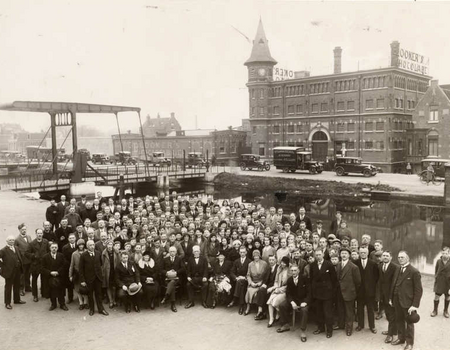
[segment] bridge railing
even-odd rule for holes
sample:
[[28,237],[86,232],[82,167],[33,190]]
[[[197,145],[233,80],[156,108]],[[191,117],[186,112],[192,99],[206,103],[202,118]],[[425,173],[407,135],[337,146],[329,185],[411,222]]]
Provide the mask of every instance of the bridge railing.
[[39,173],[32,173],[22,174],[19,176],[3,177],[0,181],[0,190],[5,190],[24,191],[28,190],[31,192],[38,190],[44,190],[49,188],[56,189],[60,187],[66,187],[69,182],[70,184],[70,177],[69,179],[70,172],[59,173],[59,174],[55,176],[48,173],[41,172]]

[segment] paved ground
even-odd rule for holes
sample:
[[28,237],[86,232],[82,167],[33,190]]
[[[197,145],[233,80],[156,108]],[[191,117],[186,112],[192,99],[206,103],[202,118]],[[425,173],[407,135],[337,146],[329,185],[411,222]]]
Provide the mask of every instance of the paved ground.
[[263,176],[267,176],[285,178],[310,179],[328,181],[340,181],[348,183],[365,183],[375,185],[379,183],[389,185],[398,188],[402,191],[412,195],[421,196],[443,196],[444,192],[444,184],[443,182],[438,186],[432,184],[428,185],[421,183],[417,175],[412,175],[385,173],[381,173],[371,177],[365,177],[361,175],[351,174],[344,176],[338,176],[333,172],[324,172],[320,174],[312,175],[306,172],[285,173],[272,167],[270,171],[242,171],[238,168],[232,168],[231,172],[241,175]]
[[[180,306],[177,315],[164,307],[154,310],[144,310],[139,314],[125,314],[121,308],[112,310],[109,317],[97,315],[90,317],[86,311],[79,311],[73,303],[67,313],[59,309],[52,312],[48,312],[49,300],[42,300],[37,303],[32,302],[31,296],[29,292],[24,298],[26,305],[15,306],[11,312],[0,306],[0,350],[41,349],[135,349],[139,348],[208,350],[213,349],[296,349],[304,344],[300,342],[298,330],[277,335],[276,328],[266,329],[266,321],[257,322],[252,319],[254,314],[245,317],[237,314],[237,309],[230,310],[222,307],[207,311],[198,305],[189,311]],[[27,225],[32,236],[35,228],[41,225],[48,202],[28,198],[23,195],[12,192],[0,192],[0,205],[2,212],[0,231],[0,247],[8,234],[17,234],[17,224],[24,221]],[[424,294],[419,312],[422,318],[416,327],[416,349],[450,349],[448,337],[445,333],[450,324],[450,320],[442,317],[442,306],[439,317],[432,319],[428,316],[432,306],[432,277],[423,276]],[[384,344],[381,331],[387,329],[386,320],[377,321],[378,334],[374,335],[367,329],[350,337],[346,337],[342,332],[336,332],[331,340],[327,340],[324,335],[316,336],[312,335],[315,325],[309,324],[307,346],[322,349],[331,346],[335,349],[366,350],[395,349],[389,345]],[[4,279],[0,278],[0,299],[3,300]],[[286,176],[310,177],[308,175],[290,174]],[[379,179],[392,175],[382,173]],[[358,182],[359,178],[347,178]],[[325,173],[323,177],[330,175]]]

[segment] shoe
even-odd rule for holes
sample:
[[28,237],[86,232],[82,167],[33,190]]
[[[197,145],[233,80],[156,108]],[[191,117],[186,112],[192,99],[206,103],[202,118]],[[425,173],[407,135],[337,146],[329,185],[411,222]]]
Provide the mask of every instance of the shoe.
[[389,332],[388,331],[384,331],[383,330],[382,335],[389,335]]
[[68,311],[69,310],[65,304],[63,305],[61,305],[60,308],[61,309],[65,311]]
[[94,314],[94,310],[90,310],[89,313],[90,316],[93,316]]
[[270,323],[270,321],[267,325],[267,328],[271,328],[273,326],[274,322]]
[[14,304],[26,304],[26,302],[21,300],[20,300],[16,302],[15,300]]
[[290,331],[290,327],[286,325],[283,325],[283,326],[278,329],[277,328],[277,333],[284,333],[282,332]]
[[437,315],[437,311],[435,310],[434,309],[430,315],[432,317],[438,316]]
[[373,334],[377,334],[377,329],[375,328],[370,328],[370,330]]
[[215,309],[216,305],[216,303],[213,303],[211,307],[211,309]]
[[242,315],[244,311],[244,306],[240,306],[239,311],[238,310],[239,315]]
[[21,296],[25,296],[25,291],[23,290],[21,290],[20,293]]
[[140,313],[140,309],[139,306],[135,305],[134,308],[135,312]]
[[307,337],[305,336],[300,338],[302,342],[306,342],[307,341]]
[[79,310],[84,310],[84,305],[80,305],[79,308]]
[[165,297],[161,300],[160,304],[163,305],[166,303],[166,297]]
[[445,309],[443,314],[445,318],[449,318],[450,316],[448,311],[446,310]]
[[250,312],[250,310],[245,310],[244,315],[245,316],[247,316]]
[[258,321],[260,320],[263,320],[264,319],[264,315],[263,313],[259,313],[253,318]]
[[176,313],[177,311],[177,309],[175,305],[176,304],[172,304],[171,306],[171,310]]
[[40,301],[39,300],[38,297],[33,297],[33,301],[36,302]]
[[323,329],[317,329],[312,333],[315,335],[321,334],[322,333],[326,331]]
[[12,308],[11,304],[5,304],[5,308],[11,310]]
[[108,316],[110,314],[105,310],[104,309],[100,312],[99,313],[105,316]]
[[377,314],[377,316],[375,318],[375,320],[379,320],[383,318],[383,314],[381,313]]
[[352,330],[347,330],[346,333],[347,336],[351,336],[352,334]]
[[357,326],[355,329],[356,332],[358,332],[362,330],[363,328],[364,327]]
[[332,332],[327,332],[326,337],[327,338],[331,338],[332,336]]
[[413,348],[414,347],[410,344],[407,344],[404,349],[405,350],[412,350]]
[[110,309],[114,308],[114,303],[109,303],[109,307]]
[[185,309],[188,309],[194,306],[195,304],[193,302],[189,302],[185,305]]
[[49,311],[52,311],[56,309],[56,305],[51,305],[51,308],[50,306]]
[[230,308],[234,306],[234,301],[230,302],[227,306],[227,308]]
[[392,343],[393,337],[389,335],[388,335],[385,340],[384,342],[387,343]]
[[205,302],[202,302],[202,306],[205,308],[209,308],[208,307]]
[[405,343],[405,340],[396,339],[396,340],[391,342],[391,345],[400,345]]

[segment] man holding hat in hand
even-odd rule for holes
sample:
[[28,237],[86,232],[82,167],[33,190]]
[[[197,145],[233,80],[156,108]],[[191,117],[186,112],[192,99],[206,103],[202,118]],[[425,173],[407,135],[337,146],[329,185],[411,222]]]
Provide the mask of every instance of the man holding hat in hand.
[[122,299],[127,313],[131,312],[131,304],[134,304],[134,308],[136,312],[140,312],[140,295],[142,294],[141,289],[142,285],[140,281],[140,275],[138,270],[132,262],[128,259],[129,257],[127,251],[122,251],[120,257],[121,255],[121,261],[115,269],[115,276],[116,282],[118,289],[118,298]]
[[423,291],[421,281],[421,276],[419,271],[410,265],[408,253],[404,251],[400,251],[398,255],[398,259],[400,266],[400,270],[395,281],[393,290],[391,303],[394,307],[398,331],[398,339],[390,343],[393,345],[397,345],[406,343],[405,350],[412,350],[414,343],[414,325],[418,320],[417,310],[419,306]]

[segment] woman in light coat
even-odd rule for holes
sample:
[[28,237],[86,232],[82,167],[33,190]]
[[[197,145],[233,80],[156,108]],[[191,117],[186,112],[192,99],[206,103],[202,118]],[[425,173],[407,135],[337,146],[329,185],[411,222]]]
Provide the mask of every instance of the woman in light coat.
[[254,250],[252,254],[253,256],[253,261],[249,264],[247,273],[248,287],[247,292],[245,296],[246,308],[244,315],[248,315],[250,311],[251,304],[252,304],[255,296],[258,292],[266,280],[269,272],[269,268],[267,263],[261,259],[261,254],[259,250]]
[[269,314],[269,321],[268,326],[271,327],[274,321],[275,310],[279,311],[279,308],[282,303],[286,301],[286,295],[287,281],[290,275],[289,268],[289,257],[285,256],[281,259],[279,267],[276,274],[274,285],[267,290],[268,294],[271,293],[269,298],[267,302]]

